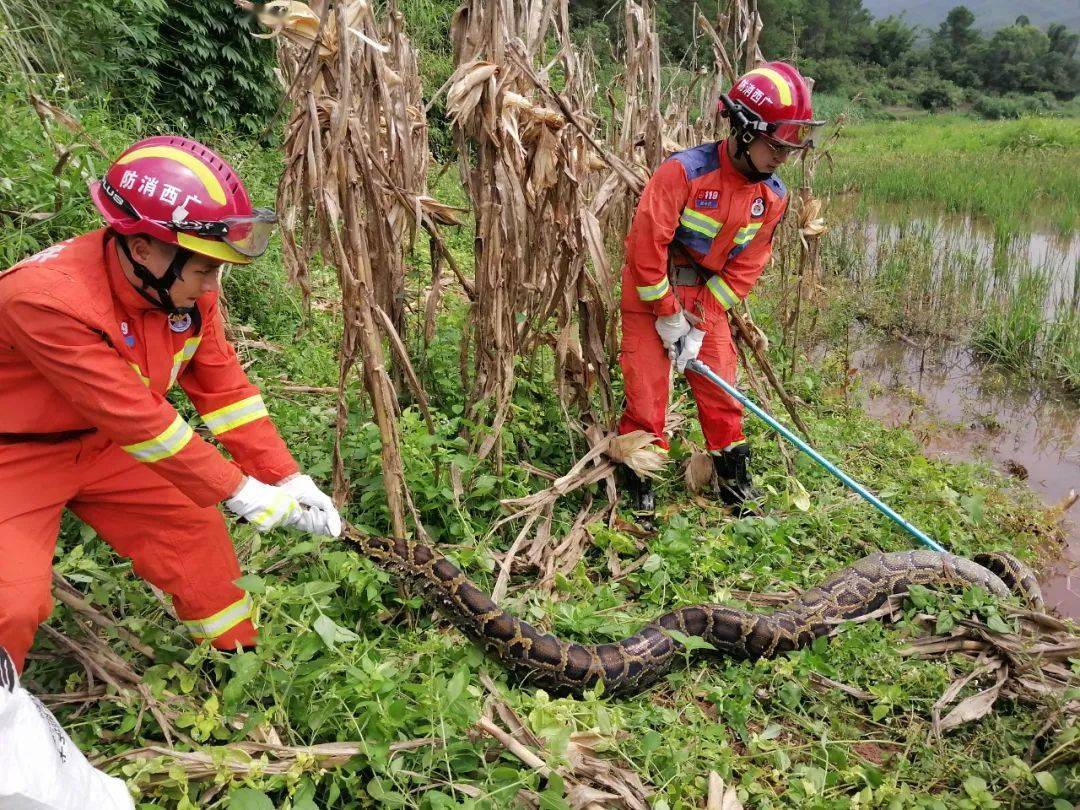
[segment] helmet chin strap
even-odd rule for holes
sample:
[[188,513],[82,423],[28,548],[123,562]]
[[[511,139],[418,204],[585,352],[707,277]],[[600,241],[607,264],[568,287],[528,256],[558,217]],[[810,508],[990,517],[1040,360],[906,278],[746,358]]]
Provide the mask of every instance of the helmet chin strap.
[[[170,291],[174,283],[181,278],[184,265],[192,255],[191,251],[178,246],[164,274],[159,278],[153,275],[147,267],[134,259],[125,236],[121,234],[116,234],[117,241],[122,251],[132,267],[135,275],[141,281],[141,286],[135,287],[136,292],[155,307],[173,315],[181,311],[172,300]],[[157,294],[152,296],[151,291]]]
[[761,172],[754,163],[750,155],[749,148],[754,139],[753,133],[743,130],[732,135],[735,142],[735,157],[744,161],[749,170],[738,169],[749,180],[755,182],[761,182],[771,177],[771,173]]

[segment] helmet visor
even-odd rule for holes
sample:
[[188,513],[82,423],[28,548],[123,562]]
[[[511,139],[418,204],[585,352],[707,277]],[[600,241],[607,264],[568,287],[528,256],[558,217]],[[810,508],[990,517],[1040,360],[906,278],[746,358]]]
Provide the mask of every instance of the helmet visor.
[[765,136],[777,145],[784,148],[801,150],[814,147],[821,142],[821,137],[826,121],[822,120],[782,120],[769,125]]
[[263,254],[267,248],[269,240],[277,222],[276,214],[270,209],[254,209],[252,216],[228,217],[221,220],[226,232],[221,236],[222,240],[242,255],[254,258]]

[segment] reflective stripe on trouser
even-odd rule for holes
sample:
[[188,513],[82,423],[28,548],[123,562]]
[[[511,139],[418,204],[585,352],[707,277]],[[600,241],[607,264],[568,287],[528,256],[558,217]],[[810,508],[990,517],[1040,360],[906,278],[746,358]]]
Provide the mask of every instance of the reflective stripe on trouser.
[[[628,311],[624,307],[622,313],[622,348],[620,355],[626,398],[626,407],[617,431],[621,434],[644,429],[659,437],[661,446],[668,447],[664,426],[669,398],[671,363],[655,330],[655,318],[647,313]],[[698,407],[698,414],[709,451],[718,451],[746,438],[742,431],[742,408],[738,403],[717,387],[699,375],[689,374],[687,378]],[[725,380],[734,381],[736,368],[736,354],[726,319],[717,317],[706,336],[698,357]],[[676,292],[689,312],[694,310],[696,296],[709,293],[703,287],[677,287]]]
[[249,423],[257,419],[269,416],[261,395],[255,395],[202,415],[203,421],[215,436]]
[[250,621],[253,615],[253,603],[249,595],[245,593],[243,597],[225,608],[205,618],[184,620],[184,624],[188,629],[193,637],[199,640],[208,639],[214,639],[224,635],[245,620]]
[[[169,482],[97,433],[81,439],[52,445],[33,443],[0,445],[0,583],[0,641],[20,668],[38,626],[51,612],[51,567],[62,510],[66,505],[123,556],[131,559],[135,573],[171,595],[177,615],[183,621],[205,621],[245,599],[245,593],[234,584],[241,574],[224,519],[216,507],[197,507]],[[237,644],[254,645],[258,633],[249,619],[244,618],[213,640],[214,645],[231,649]]]

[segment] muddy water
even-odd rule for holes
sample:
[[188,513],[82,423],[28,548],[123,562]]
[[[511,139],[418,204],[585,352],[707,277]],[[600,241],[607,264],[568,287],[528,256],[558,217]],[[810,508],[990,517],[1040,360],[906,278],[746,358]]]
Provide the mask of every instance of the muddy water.
[[[1026,380],[996,373],[976,361],[965,348],[955,347],[929,355],[900,341],[868,342],[852,354],[852,361],[870,392],[867,410],[887,424],[909,426],[923,441],[929,454],[943,458],[986,461],[1007,474],[1025,479],[1047,504],[1058,504],[1074,489],[1080,492],[1080,403],[1035,390]],[[1066,542],[1057,561],[1043,572],[1042,583],[1048,605],[1065,615],[1080,619],[1080,504],[1071,509],[1063,524]]]
[[[1049,506],[1060,503],[1074,489],[1080,492],[1080,400],[1047,390],[1023,374],[1004,374],[976,360],[966,346],[966,335],[959,328],[951,344],[943,346],[937,340],[930,354],[899,340],[871,337],[856,326],[852,334],[853,361],[872,394],[867,405],[871,413],[889,424],[910,426],[923,441],[929,454],[948,458],[985,460],[1007,474],[1024,479]],[[970,266],[976,272],[960,283],[974,285],[967,307],[1011,295],[1023,275],[1035,273],[1046,279],[1041,314],[1048,321],[1080,308],[1080,233],[1062,234],[1037,231],[1020,235],[1002,235],[978,219],[921,206],[864,205],[856,195],[843,195],[830,201],[829,217],[846,237],[865,247],[865,256],[853,269],[852,283],[871,283],[881,266],[878,250],[911,236],[932,246],[931,263],[935,280]],[[1080,503],[1066,515],[1064,548],[1046,550],[1058,559],[1044,571],[1042,584],[1049,604],[1065,615],[1080,619]]]

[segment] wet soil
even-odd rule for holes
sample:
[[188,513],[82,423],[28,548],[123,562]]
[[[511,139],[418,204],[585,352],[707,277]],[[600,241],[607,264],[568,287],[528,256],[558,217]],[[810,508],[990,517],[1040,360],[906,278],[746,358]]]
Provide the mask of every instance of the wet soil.
[[[851,357],[869,393],[868,412],[891,426],[909,426],[923,441],[928,455],[957,460],[983,460],[1006,474],[1023,480],[1050,506],[1061,503],[1074,491],[1080,491],[1080,402],[1036,389],[1029,380],[997,372],[978,361],[962,346],[927,353],[900,340],[866,341]],[[1041,581],[1048,606],[1065,616],[1080,619],[1080,504],[1065,514],[1062,524],[1064,543],[1060,549],[1048,549],[1055,558],[1042,572]]]

